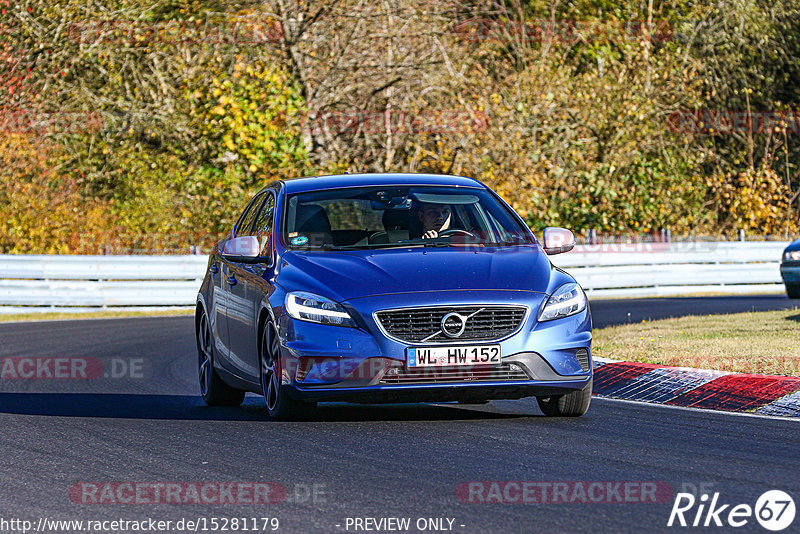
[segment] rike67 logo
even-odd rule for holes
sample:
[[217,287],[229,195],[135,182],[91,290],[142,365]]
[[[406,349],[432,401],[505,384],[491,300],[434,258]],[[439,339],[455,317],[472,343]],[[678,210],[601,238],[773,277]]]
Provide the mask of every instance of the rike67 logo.
[[796,511],[795,504],[791,496],[780,490],[771,490],[762,494],[757,500],[753,508],[748,504],[741,504],[733,505],[719,503],[720,493],[716,491],[710,498],[707,493],[703,493],[698,499],[691,493],[677,493],[668,521],[667,526],[695,527],[726,526],[737,528],[747,525],[753,518],[764,528],[771,531],[782,531],[791,525],[794,520]]

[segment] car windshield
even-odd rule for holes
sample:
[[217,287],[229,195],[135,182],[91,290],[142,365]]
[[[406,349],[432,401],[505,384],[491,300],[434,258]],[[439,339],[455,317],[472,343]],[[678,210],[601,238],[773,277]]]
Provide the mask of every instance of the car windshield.
[[348,249],[371,249],[413,246],[448,247],[479,246],[506,246],[532,243],[531,233],[488,190],[474,188],[420,186],[416,187],[372,187],[350,188],[299,193],[288,197],[282,238],[288,248],[325,250]]

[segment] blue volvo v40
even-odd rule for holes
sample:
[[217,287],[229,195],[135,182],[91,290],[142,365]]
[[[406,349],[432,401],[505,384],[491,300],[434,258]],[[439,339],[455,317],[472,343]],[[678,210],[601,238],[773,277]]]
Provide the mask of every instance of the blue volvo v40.
[[584,291],[569,274],[551,264],[546,255],[569,251],[575,244],[571,231],[547,227],[540,244],[516,213],[500,197],[477,180],[462,177],[415,174],[366,174],[316,177],[274,182],[263,189],[248,203],[229,235],[214,247],[197,301],[195,321],[201,394],[208,405],[239,405],[247,391],[264,395],[269,415],[274,419],[301,417],[322,401],[377,402],[443,402],[482,403],[495,399],[516,399],[535,396],[544,414],[552,416],[580,416],[587,411],[592,393],[591,316]]

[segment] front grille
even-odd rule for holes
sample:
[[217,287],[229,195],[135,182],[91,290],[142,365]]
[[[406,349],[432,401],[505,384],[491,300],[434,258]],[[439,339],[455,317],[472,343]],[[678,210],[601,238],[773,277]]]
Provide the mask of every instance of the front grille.
[[[441,306],[438,307],[408,308],[376,312],[376,317],[386,332],[393,337],[408,342],[440,342],[474,340],[494,340],[508,335],[518,329],[525,315],[526,308],[519,306]],[[456,338],[447,337],[441,330],[442,319],[449,313],[455,313],[468,318],[463,333]]]
[[505,363],[500,365],[490,366],[460,366],[438,367],[426,367],[409,369],[399,366],[390,368],[378,383],[383,385],[401,384],[452,383],[464,382],[509,381],[530,380],[530,378],[519,365]]

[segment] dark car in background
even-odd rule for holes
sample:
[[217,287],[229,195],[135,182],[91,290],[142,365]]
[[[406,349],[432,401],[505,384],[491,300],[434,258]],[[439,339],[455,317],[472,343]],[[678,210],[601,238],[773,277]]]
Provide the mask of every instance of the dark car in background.
[[781,276],[785,285],[788,297],[794,299],[800,299],[800,238],[789,244],[783,251],[780,269]]

